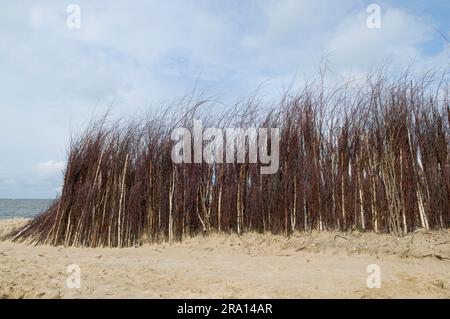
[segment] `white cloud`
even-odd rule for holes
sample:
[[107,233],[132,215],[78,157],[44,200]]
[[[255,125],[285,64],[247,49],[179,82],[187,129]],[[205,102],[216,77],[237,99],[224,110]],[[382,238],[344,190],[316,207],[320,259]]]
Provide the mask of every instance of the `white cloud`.
[[58,161],[50,160],[45,162],[39,163],[36,166],[36,172],[39,177],[46,178],[51,178],[60,177],[65,167],[65,162],[63,161]]
[[422,59],[420,44],[424,43],[429,40],[433,32],[434,25],[429,21],[426,21],[395,8],[388,8],[381,14],[382,26],[380,29],[370,29],[366,27],[366,16],[364,12],[351,19],[347,19],[340,24],[331,38],[328,48],[334,58],[333,61],[342,72],[352,69],[357,72],[369,71],[372,67],[379,66],[387,60],[391,60],[391,66],[394,66],[396,71],[404,68],[414,59]]

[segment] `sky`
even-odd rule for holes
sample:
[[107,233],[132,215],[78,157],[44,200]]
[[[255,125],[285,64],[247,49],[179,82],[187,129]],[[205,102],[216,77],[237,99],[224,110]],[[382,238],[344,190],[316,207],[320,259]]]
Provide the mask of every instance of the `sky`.
[[[282,93],[287,84],[298,83],[316,74],[322,60],[327,59],[331,76],[337,79],[362,76],[389,60],[390,72],[400,71],[414,60],[417,67],[441,69],[450,67],[450,48],[444,37],[450,40],[450,1],[434,0],[425,1],[301,0],[225,0],[83,1],[18,1],[0,0],[0,198],[55,198],[60,190],[70,136],[77,134],[92,117],[101,114],[112,105],[112,116],[135,116],[180,98],[198,87],[227,104],[250,95],[263,83],[262,94],[275,97]],[[367,21],[374,12],[366,10],[371,3],[380,7],[380,28],[368,27]]]

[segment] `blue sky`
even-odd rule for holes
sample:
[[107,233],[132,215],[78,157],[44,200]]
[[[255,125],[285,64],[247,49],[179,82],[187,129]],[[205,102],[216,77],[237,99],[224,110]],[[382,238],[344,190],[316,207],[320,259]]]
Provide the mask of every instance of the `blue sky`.
[[[205,1],[175,0],[161,1],[0,1],[0,198],[54,198],[60,188],[70,134],[76,134],[93,115],[102,113],[113,102],[113,115],[134,115],[153,110],[190,92],[198,79],[198,87],[227,103],[251,94],[264,82],[262,94],[276,98],[287,83],[300,84],[304,79],[314,75],[322,58],[328,58],[332,77],[337,79],[362,76],[389,58],[392,72],[399,71],[414,59],[418,67],[449,68],[450,48],[439,33],[450,37],[450,1],[349,1],[259,0]],[[367,29],[367,6],[373,2],[381,7],[381,29]],[[72,3],[79,5],[81,12],[81,29],[67,28],[67,6]]]

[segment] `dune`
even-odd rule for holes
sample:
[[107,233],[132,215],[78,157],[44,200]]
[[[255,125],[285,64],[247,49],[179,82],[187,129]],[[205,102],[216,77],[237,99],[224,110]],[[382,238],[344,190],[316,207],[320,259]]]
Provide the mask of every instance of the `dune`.
[[[450,298],[450,229],[435,231],[419,230],[401,237],[383,234],[352,232],[318,232],[296,233],[288,238],[274,235],[250,233],[239,236],[232,234],[212,234],[205,237],[201,235],[171,244],[165,242],[125,248],[98,248],[31,245],[3,240],[0,244],[0,297],[5,298]],[[379,266],[381,277],[380,288],[367,288],[368,266],[374,264]],[[68,265],[78,264],[80,272],[80,288],[69,288],[66,283],[71,274],[67,272]],[[24,224],[26,219],[0,220],[0,235],[4,235],[14,228]]]

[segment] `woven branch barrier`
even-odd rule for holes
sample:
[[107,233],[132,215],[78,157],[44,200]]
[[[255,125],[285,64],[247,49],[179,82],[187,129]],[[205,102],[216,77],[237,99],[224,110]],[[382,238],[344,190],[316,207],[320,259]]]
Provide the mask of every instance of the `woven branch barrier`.
[[[11,240],[50,245],[125,247],[155,241],[181,241],[184,237],[212,232],[241,233],[250,231],[289,235],[296,231],[327,230],[347,231],[355,229],[400,235],[422,228],[450,228],[450,105],[448,76],[427,75],[417,79],[411,76],[388,80],[382,76],[372,77],[365,83],[353,87],[346,84],[334,90],[327,90],[321,82],[311,84],[299,91],[286,93],[277,105],[265,106],[256,98],[241,102],[221,113],[213,115],[205,111],[210,101],[185,102],[139,121],[109,123],[107,117],[94,121],[80,136],[73,138],[70,144],[61,195],[48,210],[6,236]],[[177,126],[192,129],[193,121],[201,119],[205,127],[279,128],[279,168],[274,174],[261,174],[261,162],[227,163],[174,163],[171,153],[175,143],[170,136]]]

